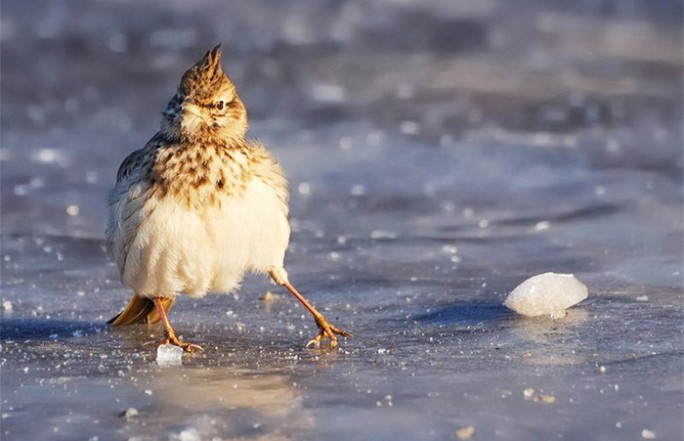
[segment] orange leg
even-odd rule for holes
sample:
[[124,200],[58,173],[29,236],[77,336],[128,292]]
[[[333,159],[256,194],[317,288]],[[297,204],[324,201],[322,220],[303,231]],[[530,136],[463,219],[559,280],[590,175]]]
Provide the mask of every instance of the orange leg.
[[322,339],[326,337],[330,339],[330,348],[333,349],[338,346],[337,339],[337,335],[345,337],[352,337],[351,333],[341,330],[333,325],[312,305],[306,299],[289,281],[285,270],[281,268],[270,268],[269,273],[275,282],[280,285],[285,287],[313,316],[319,329],[318,335],[307,343],[306,347],[319,346]]
[[156,296],[153,301],[162,323],[164,327],[164,338],[150,343],[159,346],[165,344],[171,344],[180,347],[187,352],[202,352],[203,350],[201,346],[180,341],[176,336],[174,331],[168,319],[162,303],[162,298]]

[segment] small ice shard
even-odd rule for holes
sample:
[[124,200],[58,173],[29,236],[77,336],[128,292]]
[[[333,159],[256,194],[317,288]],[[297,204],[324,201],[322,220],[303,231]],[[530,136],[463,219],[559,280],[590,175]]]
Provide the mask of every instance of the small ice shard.
[[656,439],[656,433],[651,430],[647,429],[643,429],[641,434],[643,439]]
[[163,366],[175,366],[182,365],[182,357],[184,350],[177,346],[169,344],[163,344],[158,347],[157,352],[156,361],[158,365]]
[[571,274],[546,273],[529,278],[516,287],[508,296],[503,304],[510,309],[522,315],[530,317],[548,315],[553,319],[565,317],[565,310],[588,297],[587,287]]
[[547,404],[551,404],[555,403],[556,399],[556,397],[552,395],[542,394],[540,394],[536,396],[535,395],[534,400],[535,402]]
[[472,437],[475,431],[475,429],[472,425],[470,426],[466,426],[456,430],[456,435],[459,440],[464,440],[462,441],[468,440]]
[[267,306],[269,306],[274,302],[279,299],[280,295],[279,294],[275,294],[268,290],[264,295],[262,299],[266,305]]
[[73,217],[78,215],[80,211],[80,209],[78,205],[71,204],[66,207],[66,211],[68,215]]
[[139,413],[137,409],[132,407],[129,407],[124,411],[119,414],[119,417],[129,419],[135,417],[139,415]]
[[169,438],[173,440],[184,441],[200,441],[203,439],[199,431],[196,428],[192,427],[191,428],[185,429],[176,435],[173,435]]

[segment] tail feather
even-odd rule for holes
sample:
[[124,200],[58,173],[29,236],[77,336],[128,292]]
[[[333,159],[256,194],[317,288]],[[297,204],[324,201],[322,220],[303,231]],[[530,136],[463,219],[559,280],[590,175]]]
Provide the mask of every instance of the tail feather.
[[[135,324],[154,324],[160,322],[161,318],[155,307],[154,303],[151,299],[134,294],[125,309],[106,323],[116,326],[125,326]],[[161,302],[165,313],[168,313],[174,302],[174,298],[162,298]]]

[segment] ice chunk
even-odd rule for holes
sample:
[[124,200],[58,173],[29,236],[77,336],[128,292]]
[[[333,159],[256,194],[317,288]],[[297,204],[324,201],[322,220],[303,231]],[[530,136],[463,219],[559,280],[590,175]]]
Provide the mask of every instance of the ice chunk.
[[202,438],[198,430],[194,428],[190,428],[184,430],[179,433],[177,439],[180,441],[200,441],[203,439]]
[[78,205],[71,204],[66,207],[66,211],[68,215],[73,217],[78,215],[80,211],[80,209]]
[[173,366],[182,365],[182,357],[184,350],[177,346],[169,344],[163,344],[158,347],[157,352],[156,360],[158,365],[163,366]]
[[269,306],[274,302],[280,298],[279,294],[272,293],[269,289],[264,295],[262,299],[267,306]]
[[469,440],[473,435],[476,429],[472,426],[466,426],[461,428],[456,431],[456,437],[460,440]]
[[133,418],[139,415],[139,413],[137,409],[132,407],[129,407],[124,411],[119,414],[120,417],[128,419]]
[[656,439],[656,433],[651,430],[647,429],[643,429],[642,432],[642,438],[647,439]]
[[503,304],[514,311],[522,315],[531,317],[549,314],[553,318],[560,318],[565,316],[565,310],[587,298],[588,292],[587,287],[571,274],[558,274],[550,272],[532,277],[524,281],[513,290],[506,299]]

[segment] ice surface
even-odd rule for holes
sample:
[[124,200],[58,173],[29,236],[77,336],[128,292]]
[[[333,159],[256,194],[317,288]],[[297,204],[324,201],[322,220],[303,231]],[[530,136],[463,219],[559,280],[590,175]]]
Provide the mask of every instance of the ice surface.
[[[0,304],[0,340],[0,438],[4,441],[27,440],[361,440],[454,440],[473,431],[470,440],[577,439],[682,440],[683,427],[682,164],[682,5],[677,1],[467,2],[462,0],[313,2],[300,0],[273,2],[148,2],[33,0],[1,3]],[[250,132],[273,150],[290,179],[292,243],[285,260],[291,280],[334,324],[353,333],[336,352],[302,347],[318,330],[296,299],[261,276],[248,277],[236,295],[180,296],[169,316],[177,335],[206,349],[203,353],[183,355],[181,366],[160,367],[146,342],[163,337],[159,326],[111,328],[105,322],[124,307],[131,293],[123,288],[102,238],[107,195],[121,160],[151,137],[183,71],[204,51],[220,42],[224,48],[224,63],[250,113]],[[522,279],[551,270],[575,274],[591,288],[591,296],[562,320],[530,320],[510,312],[501,302]],[[275,302],[261,298],[268,289],[279,296]]]
[[156,353],[156,361],[159,366],[174,366],[182,364],[182,357],[184,353],[183,349],[177,346],[169,344],[165,344],[158,346]]
[[503,304],[510,309],[522,315],[532,317],[544,315],[548,315],[552,318],[562,318],[565,314],[565,310],[588,297],[588,288],[572,274],[558,274],[550,272],[531,277],[520,284],[508,295]]

